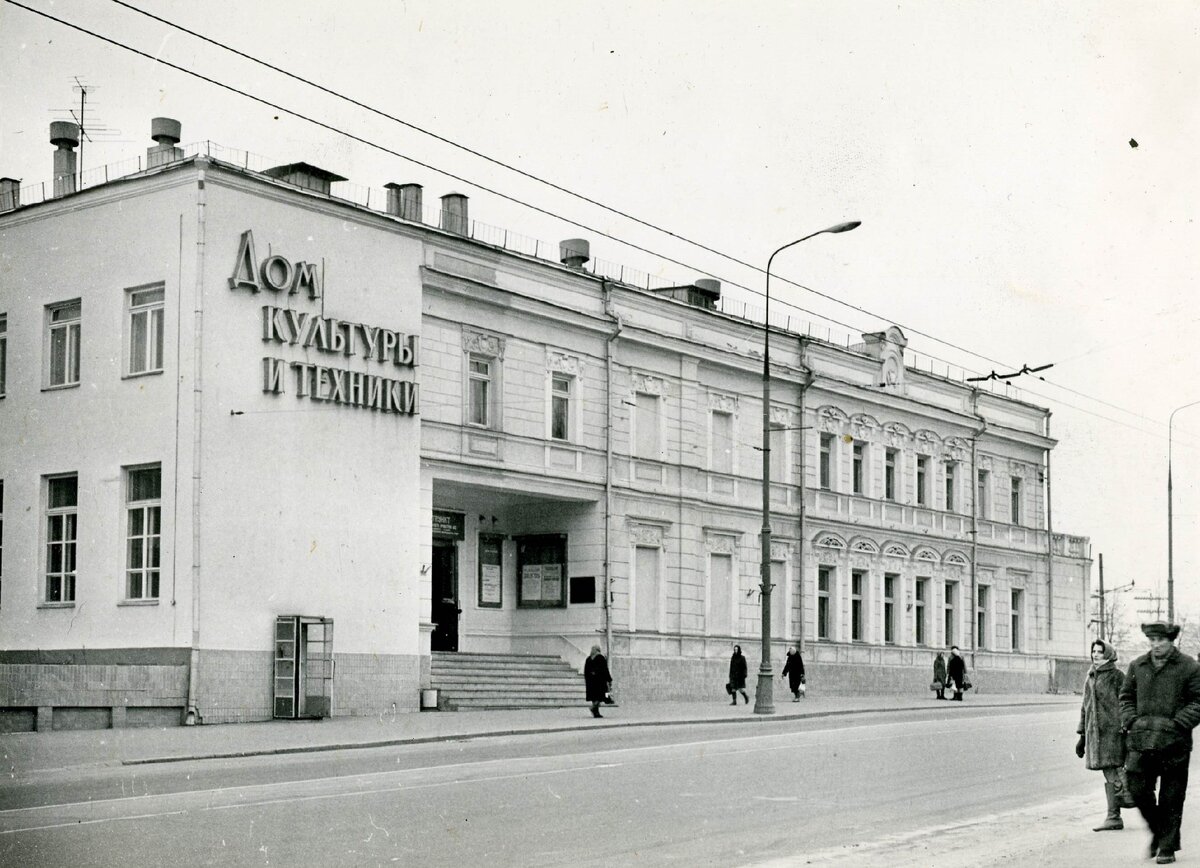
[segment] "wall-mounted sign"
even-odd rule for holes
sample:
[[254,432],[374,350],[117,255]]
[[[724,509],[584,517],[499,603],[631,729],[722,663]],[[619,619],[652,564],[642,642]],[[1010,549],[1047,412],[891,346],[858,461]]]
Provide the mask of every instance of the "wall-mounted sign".
[[[418,337],[393,330],[272,305],[262,306],[262,341],[346,357],[359,356],[366,362],[376,362],[411,369],[418,365]],[[279,394],[285,391],[286,371],[291,370],[296,397],[406,415],[415,415],[419,410],[418,383],[372,373],[273,357],[263,357],[263,393]],[[309,301],[321,298],[323,276],[314,263],[293,262],[276,253],[258,262],[252,231],[243,232],[229,285],[231,290],[245,289],[253,293],[267,291],[292,295],[306,294]]]
[[462,541],[465,537],[464,524],[465,517],[463,513],[443,510],[433,510],[432,517],[432,532],[434,536],[446,537]]

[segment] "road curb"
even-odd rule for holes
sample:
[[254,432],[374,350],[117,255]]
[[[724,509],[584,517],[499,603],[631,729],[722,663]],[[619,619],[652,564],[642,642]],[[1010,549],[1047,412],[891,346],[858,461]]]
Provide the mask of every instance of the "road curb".
[[[568,725],[487,730],[478,732],[406,737],[377,740],[267,748],[182,755],[123,759],[119,765],[131,766],[307,753],[328,752],[507,737],[512,736],[619,728],[685,726],[716,724],[744,724],[749,722],[766,723],[790,720],[816,719],[857,715],[874,715],[929,710],[929,704],[888,708],[844,709],[753,716],[741,718],[695,718],[664,720],[624,721],[608,718],[613,722],[597,724],[589,722]],[[1009,703],[999,702],[982,705],[940,705],[931,707],[950,711],[954,709],[973,710],[1026,707],[1059,707],[1067,702],[1039,702],[1019,701]]]

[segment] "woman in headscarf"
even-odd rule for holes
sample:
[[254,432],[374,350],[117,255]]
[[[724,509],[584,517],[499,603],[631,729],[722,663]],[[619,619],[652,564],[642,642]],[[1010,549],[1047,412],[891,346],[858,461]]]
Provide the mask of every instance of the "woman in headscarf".
[[1076,748],[1077,755],[1085,760],[1087,769],[1100,770],[1104,774],[1107,811],[1105,819],[1094,831],[1120,830],[1124,828],[1120,808],[1134,806],[1129,794],[1124,771],[1125,753],[1125,739],[1120,720],[1119,694],[1124,678],[1122,671],[1116,666],[1117,654],[1115,647],[1103,640],[1097,638],[1091,645],[1092,664],[1085,680]]
[[600,718],[604,716],[599,713],[600,703],[605,702],[611,687],[611,675],[608,668],[606,659],[599,645],[593,645],[583,667],[583,672],[585,683],[585,698],[591,705],[591,712],[593,717]]
[[742,654],[740,645],[735,645],[731,658],[729,669],[729,681],[726,687],[732,698],[732,705],[737,705],[737,694],[739,690],[747,705],[750,703],[745,689],[748,671],[748,667],[746,659]]
[[945,700],[945,688],[947,677],[947,670],[945,658],[942,652],[938,651],[933,663],[933,683],[936,694],[936,699],[941,700]]

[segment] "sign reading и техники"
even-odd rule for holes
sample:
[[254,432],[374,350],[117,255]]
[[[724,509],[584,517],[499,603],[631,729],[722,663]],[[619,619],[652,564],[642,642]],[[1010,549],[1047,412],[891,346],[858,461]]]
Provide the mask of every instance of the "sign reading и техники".
[[[360,354],[363,359],[412,369],[418,364],[418,338],[414,335],[270,305],[262,307],[262,341],[269,343],[285,344],[348,357]],[[292,369],[297,397],[407,415],[418,413],[418,385],[411,381],[398,380],[369,373],[311,363],[263,357],[263,391],[272,394],[283,393],[285,370]],[[230,283],[230,290],[247,289],[256,294],[264,290],[291,295],[306,294],[309,301],[321,298],[321,276],[315,264],[291,261],[275,253],[258,263],[251,229],[243,232]]]

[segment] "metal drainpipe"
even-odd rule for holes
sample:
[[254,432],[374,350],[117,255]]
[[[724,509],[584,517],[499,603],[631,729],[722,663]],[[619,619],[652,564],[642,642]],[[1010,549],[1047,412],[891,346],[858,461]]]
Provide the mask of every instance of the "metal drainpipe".
[[192,632],[189,665],[188,692],[185,725],[194,725],[202,721],[197,704],[196,690],[199,668],[201,559],[200,551],[201,461],[202,402],[203,392],[202,369],[203,305],[206,231],[206,199],[205,186],[207,161],[198,158],[197,206],[196,273],[194,295],[193,345],[193,436],[192,495],[192,559],[191,572]]
[[[1046,447],[1046,510],[1047,532],[1047,564],[1048,590],[1047,613],[1047,642],[1053,642],[1053,596],[1054,588],[1053,565],[1053,537],[1050,464],[1051,455],[1050,446]],[[1045,421],[1045,433],[1048,440],[1050,436],[1050,419],[1051,413],[1047,409]]]
[[612,472],[613,451],[612,432],[613,345],[623,328],[621,317],[612,308],[611,288],[607,280],[602,280],[602,289],[605,313],[613,320],[614,330],[606,340],[606,438],[604,552],[604,571],[605,655],[611,659],[612,637],[612,591],[611,554]]
[[972,470],[971,479],[972,503],[972,521],[971,586],[971,597],[969,605],[971,646],[971,668],[975,669],[975,652],[977,644],[976,630],[977,626],[977,569],[978,547],[978,522],[979,514],[978,491],[977,448],[978,439],[987,429],[987,422],[977,411],[978,389],[972,388],[972,413],[982,426],[971,437],[971,458]]
[[796,634],[799,645],[803,649],[805,620],[804,615],[805,562],[806,528],[807,455],[806,432],[806,394],[816,376],[806,365],[806,350],[807,340],[805,336],[800,336],[800,362],[802,380],[800,398],[800,498],[798,520],[798,531],[799,541],[797,557],[799,578],[798,589],[798,607],[801,614]]

